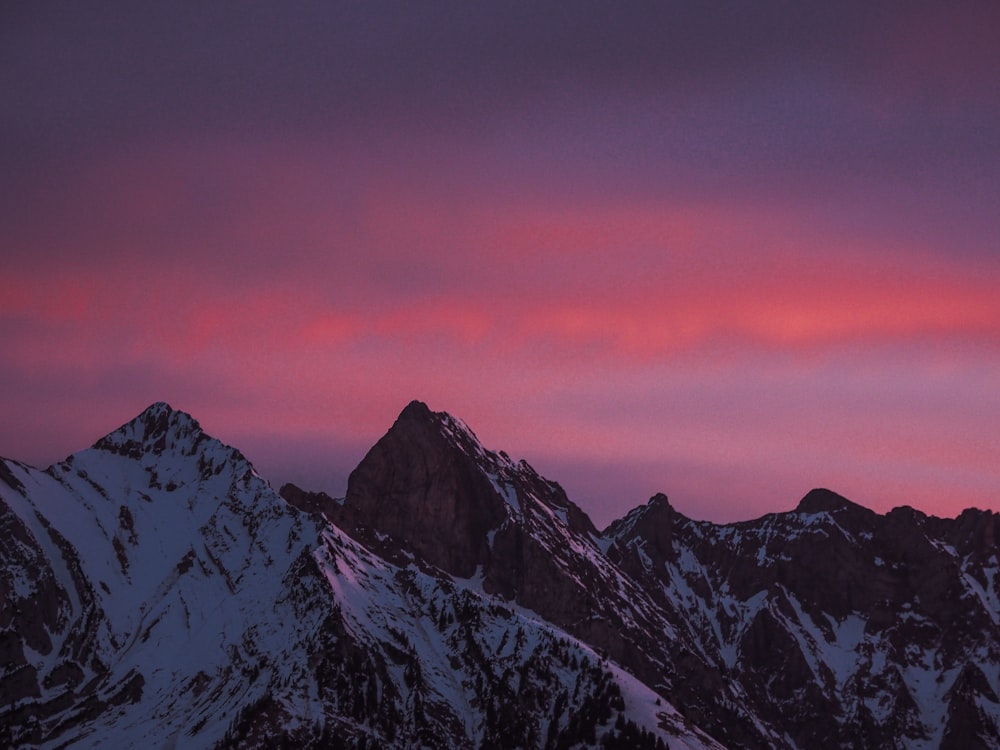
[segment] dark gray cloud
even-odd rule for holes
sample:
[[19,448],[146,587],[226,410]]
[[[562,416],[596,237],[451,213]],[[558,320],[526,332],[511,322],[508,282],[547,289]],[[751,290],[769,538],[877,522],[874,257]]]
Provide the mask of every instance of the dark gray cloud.
[[547,169],[566,168],[616,174],[621,188],[648,187],[655,175],[674,175],[710,190],[773,186],[795,193],[820,179],[854,188],[867,177],[922,184],[958,181],[962,188],[989,190],[997,166],[1000,102],[993,92],[1000,75],[1000,12],[995,4],[970,0],[959,3],[690,2],[620,3],[173,3],[30,4],[7,10],[0,42],[0,159],[0,197],[13,202],[28,182],[48,187],[79,158],[134,150],[138,158],[150,144],[246,134],[273,140],[309,138],[340,143],[361,138],[413,138],[412,149],[428,147],[418,136],[433,133],[444,151],[451,141],[474,138],[512,148]]
[[[893,44],[907,46],[907,19],[927,14],[920,3],[789,3],[783,2],[555,3],[142,3],[115,2],[98,4],[33,5],[18,9],[5,24],[2,82],[13,95],[4,107],[6,128],[28,144],[57,139],[80,143],[165,128],[289,128],[387,116],[446,119],[481,115],[574,86],[644,93],[682,88],[736,90],[758,74],[829,70],[860,83],[907,74],[907,65],[933,89],[941,64],[988,81],[996,57],[980,49],[991,41],[987,33],[971,47],[945,34],[945,50],[923,68],[893,52]],[[997,17],[976,4],[953,4],[943,19],[972,17],[981,24]]]

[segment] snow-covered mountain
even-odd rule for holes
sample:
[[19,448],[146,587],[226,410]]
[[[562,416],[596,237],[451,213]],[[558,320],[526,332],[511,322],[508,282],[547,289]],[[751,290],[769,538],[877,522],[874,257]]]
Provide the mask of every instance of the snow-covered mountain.
[[472,748],[1000,748],[1000,588],[996,514],[971,510],[954,519],[938,519],[901,507],[882,517],[824,489],[812,491],[793,512],[721,526],[684,518],[659,494],[601,533],[560,488],[524,463],[485,448],[463,422],[413,401],[352,473],[344,499],[285,485],[278,494],[238,451],[206,435],[192,417],[159,403],[80,453],[43,471],[0,458],[0,747],[231,748],[259,747]]
[[486,590],[481,577],[448,575],[411,555],[370,550],[316,513],[304,512],[281,498],[239,452],[207,436],[190,416],[158,403],[130,423],[44,472],[12,461],[0,461],[0,590],[3,594],[0,612],[0,746],[142,747],[567,747],[611,737],[655,747],[658,740],[695,748],[716,747],[650,687],[537,614]]
[[1000,687],[1000,647],[997,546],[998,515],[970,509],[954,520],[933,518],[903,506],[882,517],[827,490],[813,490],[789,513],[770,515],[755,521],[723,526],[691,521],[674,511],[662,495],[611,526],[609,557],[667,607],[672,607],[689,638],[731,683],[740,684],[758,720],[784,732],[796,747],[891,748],[995,748],[1000,746],[998,691]]

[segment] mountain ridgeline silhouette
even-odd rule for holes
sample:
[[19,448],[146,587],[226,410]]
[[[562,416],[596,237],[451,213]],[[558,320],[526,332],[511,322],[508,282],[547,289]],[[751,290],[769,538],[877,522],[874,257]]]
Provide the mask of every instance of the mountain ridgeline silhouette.
[[793,510],[739,523],[717,524],[686,518],[660,493],[600,532],[559,486],[524,462],[486,448],[461,420],[414,400],[351,473],[344,498],[285,484],[277,493],[239,451],[207,435],[195,419],[160,402],[90,447],[44,470],[0,458],[0,747],[371,748],[1000,748],[1000,588],[996,513],[970,509],[954,519],[934,518],[906,506],[879,515],[827,489],[812,489]]

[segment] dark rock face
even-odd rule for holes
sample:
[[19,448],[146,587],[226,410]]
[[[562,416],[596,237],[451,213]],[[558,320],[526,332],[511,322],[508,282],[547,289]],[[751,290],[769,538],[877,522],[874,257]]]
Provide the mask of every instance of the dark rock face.
[[[420,559],[460,578],[481,575],[483,590],[523,605],[622,664],[652,687],[670,688],[675,699],[699,725],[748,747],[769,747],[773,741],[756,729],[741,697],[729,692],[721,673],[689,639],[673,637],[677,613],[672,603],[664,606],[603,553],[604,541],[585,514],[568,499],[560,486],[543,478],[525,462],[515,463],[504,454],[484,449],[471,431],[449,415],[430,411],[423,403],[411,403],[351,476],[343,506],[334,505],[329,519],[360,541],[377,549],[381,539],[389,556],[398,544]],[[665,496],[651,503],[672,514]],[[661,542],[669,547],[669,533]],[[298,496],[287,489],[286,497]]]
[[470,577],[489,557],[487,534],[498,526],[505,517],[505,504],[477,462],[473,444],[459,425],[445,415],[435,415],[421,402],[412,402],[401,414],[387,434],[373,447],[350,476],[344,504],[332,520],[364,540],[371,540],[375,534],[387,535],[431,564],[459,577]]
[[287,483],[281,486],[279,493],[284,500],[297,509],[311,515],[319,516],[328,520],[336,515],[339,502],[324,492],[310,492],[302,489],[291,483]]
[[343,505],[332,507],[331,520],[360,541],[376,545],[384,536],[441,570],[464,579],[481,574],[485,590],[535,609],[561,626],[589,616],[596,605],[593,588],[601,585],[602,572],[593,568],[604,561],[594,542],[598,534],[584,513],[569,501],[561,487],[542,478],[526,462],[514,463],[505,455],[486,450],[468,428],[447,414],[431,412],[425,404],[412,402],[351,475]]
[[23,494],[24,490],[24,485],[15,475],[4,459],[0,458],[0,479],[12,489],[17,492]]
[[803,497],[795,508],[795,512],[809,514],[843,511],[856,512],[865,512],[864,508],[850,501],[837,493],[825,488],[817,488],[810,491]]

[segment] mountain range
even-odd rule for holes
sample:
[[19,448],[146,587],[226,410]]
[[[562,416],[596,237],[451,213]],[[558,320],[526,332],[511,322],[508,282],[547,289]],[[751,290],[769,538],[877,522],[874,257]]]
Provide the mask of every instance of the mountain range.
[[561,488],[526,463],[486,448],[463,421],[414,401],[352,471],[344,498],[287,485],[275,490],[239,451],[207,435],[191,416],[160,402],[83,451],[43,470],[0,458],[0,747],[77,748],[685,748],[696,750],[851,748],[1000,749],[1000,591],[997,514],[971,509],[945,520],[903,506],[881,516],[827,489],[811,490],[793,511],[724,526],[685,518],[660,493],[601,531]]

